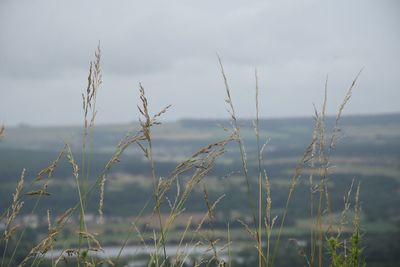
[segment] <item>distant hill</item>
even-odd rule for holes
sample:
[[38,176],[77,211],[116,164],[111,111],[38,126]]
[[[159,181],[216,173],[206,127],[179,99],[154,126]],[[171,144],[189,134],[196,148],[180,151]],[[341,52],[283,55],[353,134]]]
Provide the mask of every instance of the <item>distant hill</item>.
[[[369,203],[362,207],[368,219],[373,220],[380,217],[395,218],[400,212],[398,205],[400,198],[400,114],[344,116],[340,123],[341,130],[338,144],[334,151],[332,159],[332,201],[336,207],[342,208],[344,195],[354,177],[362,182],[362,198],[364,203]],[[80,163],[82,147],[82,127],[36,127],[26,126],[6,128],[6,136],[0,141],[0,208],[4,209],[8,204],[22,169],[27,168],[27,180],[32,180],[38,172],[54,160],[66,141],[70,144],[77,162]],[[273,199],[275,207],[282,207],[287,199],[288,182],[299,159],[310,142],[313,129],[313,118],[260,119],[260,135],[262,142],[268,141],[261,167],[269,174],[273,182]],[[229,135],[221,127],[231,128],[229,120],[182,119],[178,121],[155,126],[153,130],[153,148],[157,176],[166,177],[178,164],[203,147]],[[110,179],[106,188],[106,214],[128,216],[140,210],[146,197],[151,196],[151,181],[148,161],[143,157],[143,152],[136,144],[132,144],[118,163],[109,173]],[[226,192],[226,197],[220,204],[222,212],[229,213],[234,209],[245,215],[248,209],[241,170],[240,156],[236,141],[227,146],[227,152],[217,162],[205,181],[209,186],[210,198],[215,199]],[[129,129],[138,129],[138,123],[113,125],[96,125],[93,137],[89,180],[94,181],[110,158],[117,144]],[[54,197],[41,206],[42,211],[67,208],[75,203],[71,194],[75,189],[70,164],[64,159],[55,173],[48,190]],[[241,119],[239,123],[247,154],[251,187],[256,185],[258,155],[253,124],[250,119]],[[304,178],[298,189],[295,202],[290,213],[299,217],[307,215],[306,208],[308,187]],[[188,203],[188,210],[194,212],[204,210],[202,190],[194,193]],[[326,117],[327,128],[332,129],[336,117]],[[97,211],[97,198],[93,197],[94,201],[89,203],[90,210]],[[27,213],[34,202],[27,202]]]
[[[383,126],[388,125],[400,125],[400,113],[394,113],[390,114],[382,114],[360,115],[343,115],[340,124],[344,126],[349,125],[356,126],[369,125],[374,124]],[[313,128],[314,122],[312,117],[289,117],[287,118],[262,118],[259,120],[260,128],[270,129],[277,129],[290,126],[295,127],[300,126]],[[212,128],[218,125],[222,125],[229,128],[230,122],[231,121],[223,119],[193,119],[187,118],[179,121],[184,127],[191,128]],[[239,119],[240,123],[243,127],[253,127],[252,125],[253,119]],[[337,116],[326,116],[326,123],[329,127],[334,125]]]

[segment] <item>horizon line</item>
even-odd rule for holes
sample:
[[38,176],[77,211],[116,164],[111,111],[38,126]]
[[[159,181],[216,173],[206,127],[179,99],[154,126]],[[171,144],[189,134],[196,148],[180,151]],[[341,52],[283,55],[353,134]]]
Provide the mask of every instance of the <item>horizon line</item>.
[[[9,125],[2,123],[0,126],[4,126],[6,128],[33,127],[31,128],[44,128],[48,127],[52,128],[69,127],[82,127],[82,124],[78,123],[55,124],[51,123],[37,124],[32,124],[25,122],[20,122],[15,124],[9,124]],[[230,121],[231,119],[227,116],[225,117],[183,117],[175,119],[165,119],[161,122],[166,123],[178,123],[184,121]],[[343,114],[341,118],[348,117],[368,117],[391,116],[400,116],[400,111],[395,112],[389,112],[369,113],[365,113]],[[260,117],[259,120],[294,120],[309,119],[314,117],[314,115],[307,116],[305,115],[294,116],[286,116],[278,117],[280,116],[268,117]],[[133,121],[119,122],[101,122],[95,125],[95,126],[120,125],[126,125],[134,123],[135,124],[139,122],[138,120]],[[248,121],[255,120],[255,117],[239,117],[236,119],[243,121]],[[337,114],[327,114],[326,117],[329,118],[335,118]]]

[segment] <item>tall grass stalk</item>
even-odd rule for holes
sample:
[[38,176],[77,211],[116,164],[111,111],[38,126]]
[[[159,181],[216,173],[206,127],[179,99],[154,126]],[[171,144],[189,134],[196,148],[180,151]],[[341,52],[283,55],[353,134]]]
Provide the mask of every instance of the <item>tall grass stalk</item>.
[[[251,190],[249,175],[248,176],[247,157],[244,142],[240,133],[240,129],[237,118],[233,102],[232,100],[230,87],[228,81],[222,62],[221,58],[217,55],[224,84],[226,93],[226,97],[227,97],[225,101],[228,105],[229,109],[227,110],[231,118],[231,122],[234,135],[235,133],[237,143],[239,147],[243,174],[245,178],[246,184],[247,193],[248,197],[247,198],[251,211],[252,218],[253,220],[253,224],[256,230],[256,236],[258,251],[261,251],[260,242],[260,236],[259,229],[256,217],[255,205],[253,197],[252,188]],[[258,89],[256,89],[257,93],[256,94],[258,99]],[[258,78],[257,83],[256,87],[258,87]],[[261,256],[259,255],[259,261]],[[258,105],[256,109],[258,110]]]
[[[320,180],[318,188],[319,196],[316,227],[318,231],[318,266],[322,266],[324,237],[322,227],[322,220],[324,208],[323,199],[325,195],[325,204],[328,215],[328,235],[331,231],[333,226],[333,216],[331,207],[329,190],[327,181],[329,178],[330,161],[333,150],[335,147],[341,130],[339,124],[344,110],[351,97],[353,90],[362,71],[362,68],[359,73],[356,75],[348,89],[342,102],[338,110],[333,128],[331,131],[330,139],[327,141],[325,122],[327,101],[328,83],[328,78],[326,79],[325,86],[324,103],[320,115],[316,112],[317,127],[319,147],[318,151],[319,169],[319,176]],[[326,142],[328,146],[326,150]]]
[[[90,156],[92,155],[93,145],[93,131],[95,124],[95,120],[97,112],[96,105],[97,93],[102,82],[102,77],[100,65],[101,55],[100,42],[95,53],[95,61],[90,62],[88,78],[87,79],[87,86],[85,94],[82,94],[82,98],[84,117],[84,122],[82,142],[81,176],[83,180],[81,181],[78,176],[75,175],[79,197],[81,206],[79,224],[80,226],[79,231],[80,233],[87,232],[87,228],[85,222],[86,193],[89,187],[90,163]],[[83,235],[79,233],[78,246],[78,251],[80,251]],[[87,238],[89,250],[90,248],[90,239]],[[87,151],[87,145],[89,142],[89,154]],[[74,163],[71,160],[70,162],[75,169]],[[78,267],[80,264],[79,259],[78,261]],[[72,153],[70,153],[70,157],[72,157]]]
[[[254,126],[256,138],[257,148],[258,170],[258,230],[257,234],[259,251],[263,251],[262,246],[262,225],[263,211],[262,213],[263,207],[263,195],[262,191],[263,187],[262,178],[262,167],[261,169],[262,154],[260,142],[259,125],[259,89],[257,69],[255,71],[255,80],[256,84],[255,91],[256,121]],[[262,259],[263,258],[260,252],[258,254],[258,263],[259,267],[262,267],[263,264]]]
[[[148,147],[143,149],[145,153],[146,158],[148,159],[150,164],[151,174],[153,181],[153,194],[155,202],[156,208],[156,212],[158,217],[161,237],[161,245],[163,250],[164,256],[164,261],[167,262],[167,255],[166,251],[165,236],[163,224],[161,217],[161,202],[159,198],[158,191],[158,180],[156,176],[155,168],[155,164],[153,156],[153,150],[151,132],[151,127],[153,123],[149,114],[148,107],[148,102],[145,93],[144,89],[140,83],[140,97],[142,104],[142,106],[138,108],[140,112],[144,119],[139,120],[141,125],[144,136],[147,142]],[[166,110],[168,107],[164,109]]]

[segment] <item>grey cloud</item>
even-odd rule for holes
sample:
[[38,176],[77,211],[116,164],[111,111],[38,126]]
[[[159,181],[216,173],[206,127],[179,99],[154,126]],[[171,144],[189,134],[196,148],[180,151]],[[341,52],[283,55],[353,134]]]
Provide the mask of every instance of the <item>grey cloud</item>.
[[[129,100],[135,97],[129,90],[141,80],[148,87],[155,105],[174,104],[176,109],[171,111],[173,119],[184,116],[223,116],[224,109],[219,101],[224,98],[220,74],[215,53],[220,53],[238,98],[238,108],[244,116],[250,116],[253,111],[249,109],[252,89],[254,85],[253,74],[255,66],[265,78],[269,97],[277,101],[267,102],[265,115],[279,116],[286,115],[303,115],[312,112],[311,102],[318,102],[326,73],[331,75],[332,88],[344,88],[362,66],[366,68],[360,83],[367,93],[359,95],[349,110],[353,112],[369,112],[371,104],[378,99],[382,102],[375,106],[374,112],[399,110],[391,99],[400,97],[397,87],[399,83],[400,55],[399,48],[400,38],[398,10],[400,6],[397,1],[386,0],[322,1],[315,0],[295,1],[286,0],[232,1],[186,1],[182,0],[160,1],[44,1],[19,1],[3,0],[0,4],[0,93],[4,95],[0,100],[0,114],[5,114],[14,121],[28,120],[41,122],[42,110],[32,106],[33,111],[30,118],[21,117],[12,105],[22,91],[25,95],[25,106],[29,108],[29,99],[36,99],[33,92],[40,92],[40,96],[52,94],[65,100],[62,105],[65,110],[72,109],[69,105],[79,94],[85,82],[88,63],[99,40],[102,48],[104,79],[104,105],[107,110],[114,110],[113,105],[129,105],[128,101],[116,95],[129,94]],[[80,110],[64,116],[63,120],[76,121]],[[332,91],[332,103],[339,102],[342,91]],[[129,120],[128,115],[118,114],[121,120]],[[207,104],[208,110],[201,110],[204,100]],[[48,117],[45,121],[51,123],[55,119]],[[118,116],[111,115],[105,120],[111,120]],[[192,104],[193,98],[199,100]]]

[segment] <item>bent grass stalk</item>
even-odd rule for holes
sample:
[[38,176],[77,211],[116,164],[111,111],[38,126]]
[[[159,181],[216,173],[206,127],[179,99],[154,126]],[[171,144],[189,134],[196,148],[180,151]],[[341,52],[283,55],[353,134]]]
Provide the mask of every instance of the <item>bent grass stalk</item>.
[[14,226],[13,223],[17,216],[21,210],[24,204],[24,202],[20,200],[20,195],[23,190],[25,175],[25,169],[23,169],[13,197],[12,203],[10,209],[7,210],[5,226],[5,230],[4,230],[2,239],[6,241],[5,246],[1,263],[2,267],[4,263],[5,254],[8,248],[8,244],[9,240],[15,232],[17,230],[17,226]]

